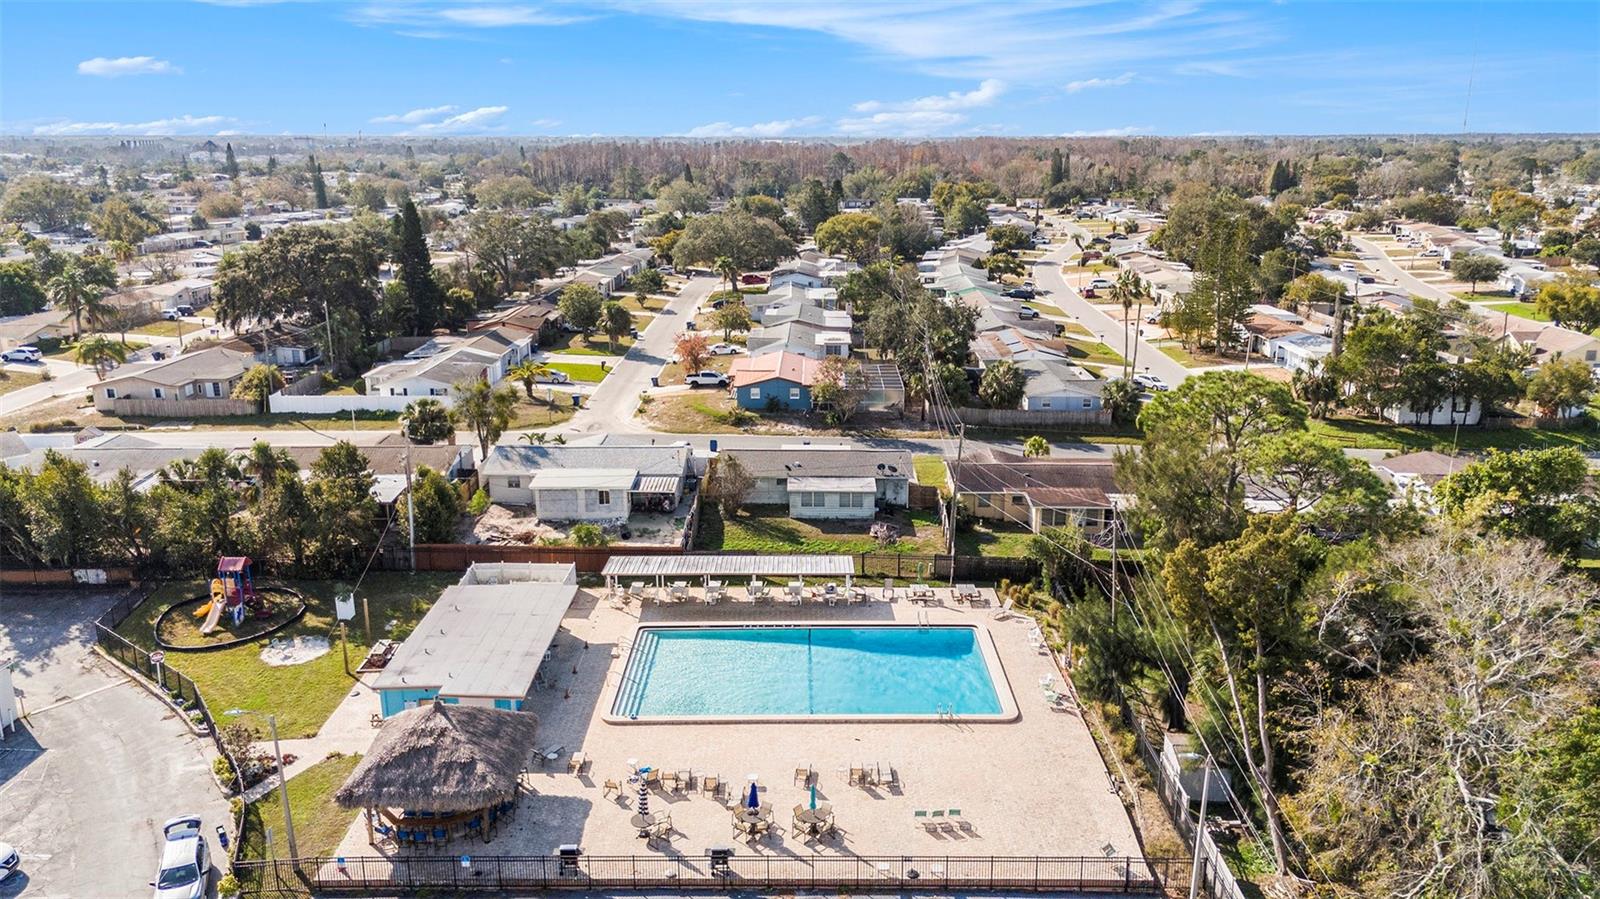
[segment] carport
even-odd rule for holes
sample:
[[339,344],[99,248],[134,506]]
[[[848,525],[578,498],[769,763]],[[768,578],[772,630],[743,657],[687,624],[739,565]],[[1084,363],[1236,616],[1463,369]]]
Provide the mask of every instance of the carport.
[[854,574],[855,560],[851,555],[756,555],[692,554],[688,555],[613,555],[607,562],[602,572],[606,578],[608,590],[615,592],[620,578],[654,579],[657,587],[664,587],[668,578],[702,578],[702,586],[707,586],[713,578],[728,579],[738,577],[782,579],[810,577],[842,577],[848,591]]

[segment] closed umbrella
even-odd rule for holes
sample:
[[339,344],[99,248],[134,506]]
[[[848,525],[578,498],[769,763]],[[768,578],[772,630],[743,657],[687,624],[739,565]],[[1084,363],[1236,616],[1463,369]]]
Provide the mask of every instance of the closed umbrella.
[[760,803],[758,792],[758,784],[752,780],[746,803],[747,808],[753,810],[759,809]]
[[814,783],[810,788],[810,809],[814,811],[817,807],[817,791],[816,786]]
[[641,782],[638,788],[638,792],[636,809],[636,813],[642,816],[649,815],[648,801],[649,791],[648,787],[645,783]]

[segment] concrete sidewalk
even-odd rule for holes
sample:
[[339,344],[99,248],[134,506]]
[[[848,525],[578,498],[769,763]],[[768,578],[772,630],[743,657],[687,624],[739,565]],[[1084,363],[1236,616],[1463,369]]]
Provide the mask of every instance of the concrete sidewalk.
[[[345,755],[366,753],[378,730],[371,725],[372,717],[380,712],[380,701],[368,683],[357,680],[345,698],[323,724],[314,737],[279,741],[284,756],[292,754],[297,758],[285,766],[284,779],[290,779],[336,752]],[[278,786],[278,777],[269,777],[247,790],[243,795],[247,802],[254,802]],[[252,744],[256,751],[272,754],[273,748],[271,739]]]

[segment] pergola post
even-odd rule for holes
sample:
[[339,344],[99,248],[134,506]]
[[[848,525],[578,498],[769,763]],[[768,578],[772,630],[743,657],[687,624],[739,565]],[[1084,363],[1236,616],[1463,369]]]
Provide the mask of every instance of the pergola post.
[[365,821],[369,845],[376,845],[373,824],[373,819],[374,811],[371,807],[367,807],[365,815]]

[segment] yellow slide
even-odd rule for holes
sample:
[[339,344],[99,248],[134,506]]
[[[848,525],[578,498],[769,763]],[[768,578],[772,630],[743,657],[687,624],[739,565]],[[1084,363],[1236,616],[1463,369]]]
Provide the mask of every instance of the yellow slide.
[[214,579],[211,584],[211,601],[202,607],[196,614],[205,614],[206,618],[200,628],[200,634],[209,635],[218,628],[222,611],[226,605],[224,588],[221,579]]

